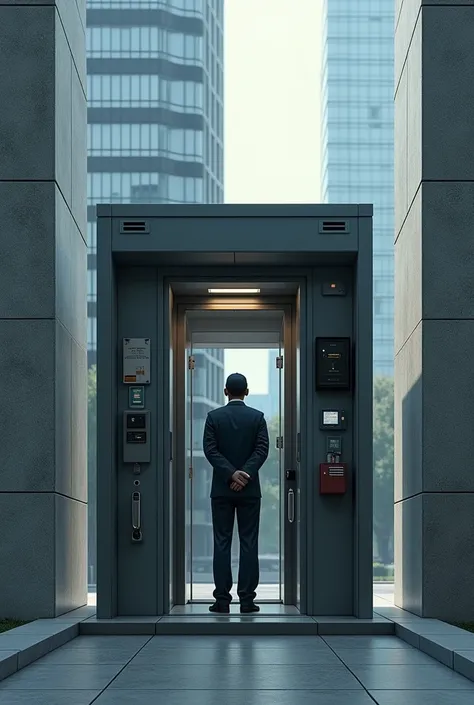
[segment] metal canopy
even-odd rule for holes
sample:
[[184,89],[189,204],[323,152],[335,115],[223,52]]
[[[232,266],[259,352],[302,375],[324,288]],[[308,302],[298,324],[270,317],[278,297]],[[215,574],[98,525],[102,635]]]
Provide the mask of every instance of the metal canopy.
[[119,264],[130,266],[150,265],[167,266],[237,266],[293,265],[306,266],[353,263],[359,249],[359,224],[362,219],[372,220],[372,205],[343,205],[336,207],[325,205],[207,205],[162,205],[150,206],[118,205],[99,205],[97,209],[98,221],[106,219],[110,222],[113,258]]

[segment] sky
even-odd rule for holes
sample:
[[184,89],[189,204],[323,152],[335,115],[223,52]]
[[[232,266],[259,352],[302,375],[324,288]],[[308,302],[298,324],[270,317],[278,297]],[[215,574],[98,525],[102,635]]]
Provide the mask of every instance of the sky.
[[[318,202],[320,197],[320,120],[321,0],[225,0],[224,63],[225,202],[230,203],[279,203]],[[225,356],[225,375],[238,370],[247,376],[251,393],[267,394],[268,354],[263,350],[228,350]]]
[[224,362],[224,373],[225,377],[234,372],[239,372],[245,375],[247,379],[250,394],[268,394],[268,351],[259,349],[241,350],[231,349],[225,351]]
[[277,203],[318,202],[320,195],[320,126],[321,0],[225,0],[224,65],[225,200],[229,203]]

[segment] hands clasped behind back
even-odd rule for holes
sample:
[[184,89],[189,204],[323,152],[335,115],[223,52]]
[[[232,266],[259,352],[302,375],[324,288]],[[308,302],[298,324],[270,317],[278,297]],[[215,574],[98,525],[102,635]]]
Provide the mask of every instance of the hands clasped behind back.
[[250,475],[242,470],[236,470],[231,478],[231,484],[230,486],[232,490],[237,491],[241,491],[248,483],[250,479]]

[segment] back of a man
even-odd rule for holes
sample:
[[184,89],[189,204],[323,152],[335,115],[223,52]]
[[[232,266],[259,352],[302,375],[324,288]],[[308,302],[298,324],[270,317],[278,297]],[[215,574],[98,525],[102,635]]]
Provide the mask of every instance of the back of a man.
[[231,563],[231,546],[235,515],[237,515],[240,545],[240,557],[238,589],[242,612],[255,612],[259,610],[254,601],[259,578],[258,555],[258,539],[261,497],[259,470],[268,457],[269,444],[267,427],[263,413],[246,405],[244,400],[248,393],[247,381],[243,375],[233,374],[227,379],[225,393],[229,400],[227,405],[209,413],[206,422],[203,441],[204,454],[213,468],[211,498],[214,540],[214,579],[216,588],[213,594],[217,602],[209,609],[214,612],[228,612],[231,599],[232,578]]

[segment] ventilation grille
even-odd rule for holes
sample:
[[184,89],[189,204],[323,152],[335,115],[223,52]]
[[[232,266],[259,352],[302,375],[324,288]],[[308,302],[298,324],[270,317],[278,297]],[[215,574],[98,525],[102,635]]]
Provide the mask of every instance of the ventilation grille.
[[120,226],[120,234],[149,234],[149,223],[145,220],[140,220],[136,219],[134,220],[127,220],[121,221]]
[[319,232],[323,234],[340,233],[349,233],[349,225],[347,221],[339,220],[328,220],[320,221],[319,226]]

